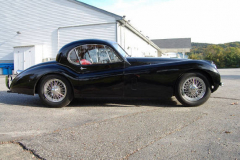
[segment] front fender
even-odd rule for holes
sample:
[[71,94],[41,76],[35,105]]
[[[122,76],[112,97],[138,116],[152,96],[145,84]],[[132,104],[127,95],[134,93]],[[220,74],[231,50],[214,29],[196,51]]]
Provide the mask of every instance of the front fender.
[[61,75],[68,79],[68,80],[73,87],[77,85],[78,81],[78,74],[76,73],[71,69],[58,63],[54,64],[43,65],[32,67],[22,72],[14,78],[10,86],[10,91],[14,93],[24,94],[33,95],[35,94],[36,88],[39,81],[42,77],[51,74],[56,74]]
[[162,77],[161,80],[165,79],[164,83],[166,84],[164,85],[171,85],[174,89],[175,87],[182,75],[186,74],[184,73],[195,72],[199,72],[205,75],[208,79],[211,84],[211,90],[212,92],[216,91],[221,84],[221,79],[220,75],[218,71],[215,66],[210,63],[205,61],[197,60],[193,60],[189,61],[184,61],[174,62],[159,64],[154,64],[149,66],[149,67],[154,68],[155,71],[159,73],[160,77]]
[[187,65],[182,65],[185,67],[183,67],[184,69],[176,82],[180,79],[183,74],[191,72],[197,72],[201,73],[206,76],[209,81],[211,85],[211,90],[212,92],[216,91],[221,84],[221,77],[217,69],[214,64],[214,63],[202,60],[195,60],[197,61],[192,61],[186,66]]

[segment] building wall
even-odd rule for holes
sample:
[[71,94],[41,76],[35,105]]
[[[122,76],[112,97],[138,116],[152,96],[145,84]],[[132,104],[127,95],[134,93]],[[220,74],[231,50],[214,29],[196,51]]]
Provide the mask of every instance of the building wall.
[[175,53],[182,52],[182,53],[185,52],[183,53],[190,52],[190,48],[161,48],[162,53],[166,53],[173,52]]
[[105,23],[99,24],[85,25],[73,27],[59,28],[58,32],[59,38],[59,49],[65,45],[66,44],[76,40],[93,38],[100,39],[104,39],[114,41],[116,41],[116,22],[112,22],[114,23]]
[[119,23],[117,25],[117,36],[118,42],[126,51],[130,55],[133,57],[158,57],[158,55],[157,50],[130,30],[124,26]]
[[[64,40],[59,42],[59,38],[64,39],[64,34],[62,31],[65,29],[60,29],[60,36],[57,29],[60,27],[73,26],[77,26],[93,24],[106,23],[114,23],[116,22],[115,18],[83,6],[78,3],[68,0],[26,0],[28,1],[20,0],[15,0],[11,1],[1,1],[0,14],[0,61],[13,61],[13,47],[18,46],[40,45],[44,46],[43,49],[43,59],[54,59],[58,51],[65,41]],[[86,35],[83,37],[79,34],[72,35],[69,37],[75,40],[85,38],[101,38],[99,35],[88,37]],[[117,30],[112,27],[108,27],[110,34]],[[113,36],[105,36],[105,38],[115,39],[117,38]],[[18,30],[22,34],[17,34]]]
[[190,52],[190,48],[161,48],[162,53],[163,53],[161,57],[177,58],[183,58],[188,59],[188,56],[184,53],[189,52]]
[[188,59],[188,56],[185,54],[180,52],[176,53],[172,52],[169,52],[164,54],[160,57],[167,58],[181,58]]

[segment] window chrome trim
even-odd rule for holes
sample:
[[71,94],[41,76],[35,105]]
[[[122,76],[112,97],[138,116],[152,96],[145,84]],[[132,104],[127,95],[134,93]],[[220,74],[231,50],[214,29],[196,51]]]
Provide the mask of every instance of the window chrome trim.
[[[112,62],[111,57],[110,59],[109,52],[107,50],[106,45],[104,45],[105,52],[107,53],[110,63]],[[118,59],[119,59],[119,58],[118,57]]]
[[75,53],[78,59],[80,64],[81,64],[81,62],[79,56],[78,56],[76,48],[74,48]]
[[[76,55],[76,50],[75,52],[76,47],[72,49],[68,52],[67,58],[68,62],[74,65],[80,65],[80,61],[79,64],[73,63],[71,59],[70,61],[70,54],[73,50],[74,51]],[[78,56],[77,57],[78,59]]]

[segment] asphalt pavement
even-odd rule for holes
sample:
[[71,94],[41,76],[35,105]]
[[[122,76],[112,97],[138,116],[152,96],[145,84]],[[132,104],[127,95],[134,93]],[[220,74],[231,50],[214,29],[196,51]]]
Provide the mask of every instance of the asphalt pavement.
[[6,93],[7,89],[4,83],[4,76],[0,76],[0,159],[135,159],[224,159],[240,159],[240,96],[240,69],[219,69],[225,86],[219,88],[210,98],[206,103],[198,107],[183,107],[175,98],[154,100],[140,99],[131,100],[129,99],[78,99],[73,101],[68,107],[60,108],[47,108],[41,102],[38,95],[32,96]]

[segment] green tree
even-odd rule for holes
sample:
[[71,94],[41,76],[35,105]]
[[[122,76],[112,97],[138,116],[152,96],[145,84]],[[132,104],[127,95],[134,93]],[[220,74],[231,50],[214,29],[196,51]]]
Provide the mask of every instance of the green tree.
[[204,59],[213,61],[219,68],[221,68],[225,67],[225,63],[224,58],[225,60],[224,48],[220,46],[216,45],[211,45],[207,47]]
[[240,49],[238,48],[230,47],[226,49],[225,63],[226,65],[225,67],[229,68],[233,68],[240,67]]
[[192,43],[192,48],[190,52],[188,54],[190,59],[203,59],[212,61],[216,64],[218,68],[231,68],[240,67],[240,42],[230,42],[232,43],[218,44],[218,45],[202,43]]

